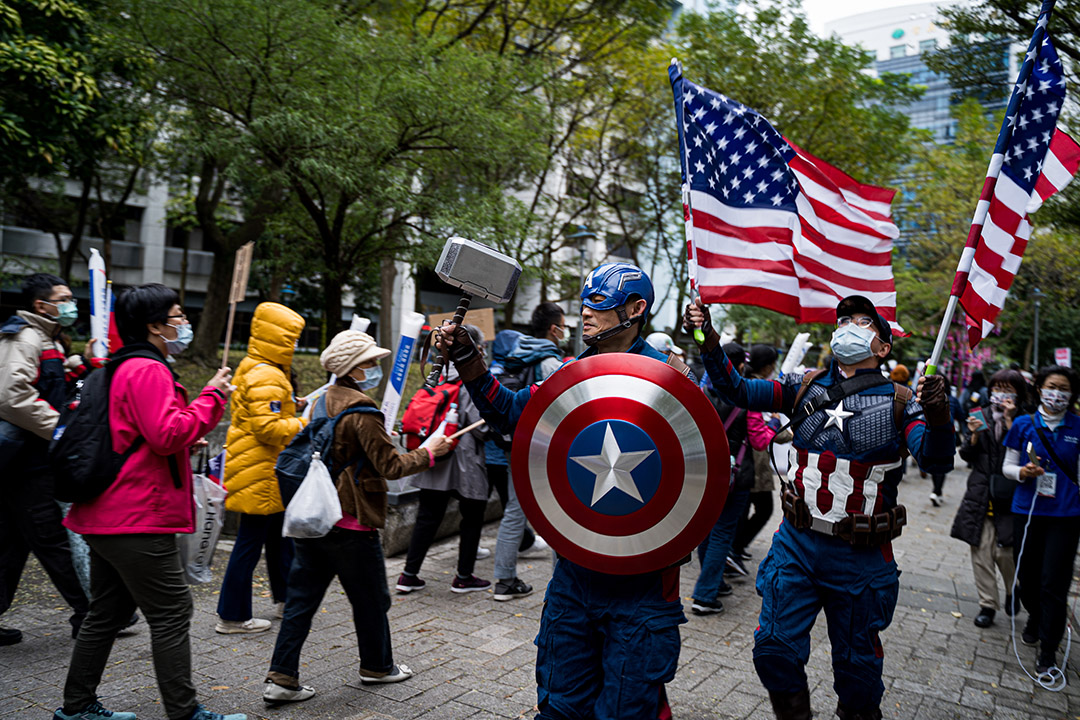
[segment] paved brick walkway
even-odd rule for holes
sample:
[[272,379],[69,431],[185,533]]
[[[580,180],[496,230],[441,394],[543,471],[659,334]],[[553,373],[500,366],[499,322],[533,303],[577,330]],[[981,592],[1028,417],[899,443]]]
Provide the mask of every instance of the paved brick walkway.
[[[530,597],[507,603],[494,602],[489,593],[455,594],[448,592],[456,555],[456,538],[434,547],[422,573],[430,585],[424,592],[394,597],[391,619],[396,657],[418,672],[406,683],[372,688],[361,687],[356,676],[355,642],[348,602],[337,585],[333,585],[304,650],[303,680],[317,687],[319,695],[300,705],[268,710],[260,700],[261,685],[273,646],[274,631],[254,636],[224,636],[213,633],[216,586],[197,586],[192,638],[196,684],[204,702],[214,710],[247,712],[251,718],[429,719],[436,720],[530,717],[535,698],[533,644],[552,562],[545,558],[523,560],[520,575],[539,589]],[[1036,689],[1015,664],[1004,617],[991,629],[980,631],[971,624],[977,609],[967,546],[947,537],[967,473],[956,471],[947,480],[945,507],[933,509],[927,499],[930,483],[911,472],[900,490],[912,524],[894,547],[903,574],[901,595],[892,626],[884,633],[886,693],[882,707],[886,717],[923,720],[947,718],[1072,718],[1080,716],[1080,675],[1069,669],[1070,688],[1059,694]],[[683,647],[678,675],[668,689],[677,719],[770,718],[766,696],[753,670],[751,648],[759,601],[749,582],[738,585],[722,615],[691,618],[682,628]],[[36,563],[31,563],[15,605],[2,621],[25,632],[23,644],[0,649],[0,718],[47,718],[59,702],[72,642],[67,632],[66,610]],[[100,693],[108,707],[137,711],[146,720],[164,719],[153,674],[146,624],[117,640]],[[829,718],[834,707],[828,645],[823,619],[816,626],[809,671],[817,717]],[[257,578],[256,614],[268,617],[272,609],[263,578]],[[696,563],[683,569],[683,595],[688,598],[697,572]],[[764,556],[770,536],[765,533],[751,549],[756,559]],[[388,561],[392,579],[402,569],[403,557]],[[496,525],[488,525],[483,544],[493,548]],[[478,574],[490,578],[491,559],[478,563]],[[1035,651],[1021,646],[1021,658],[1033,665]]]

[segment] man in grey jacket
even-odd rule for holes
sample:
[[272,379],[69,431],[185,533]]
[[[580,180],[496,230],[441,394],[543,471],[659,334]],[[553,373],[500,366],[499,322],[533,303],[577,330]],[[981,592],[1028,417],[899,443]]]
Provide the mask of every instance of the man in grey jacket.
[[[29,552],[33,552],[66,602],[73,608],[72,637],[76,635],[88,608],[88,601],[76,574],[60,509],[53,496],[53,481],[48,464],[48,446],[59,416],[59,409],[68,394],[68,385],[88,371],[80,356],[67,357],[62,329],[71,325],[77,317],[77,308],[70,289],[61,278],[39,272],[28,277],[22,285],[23,308],[0,326],[0,436],[0,489],[5,501],[0,506],[0,616],[11,606]],[[21,642],[21,631],[0,627],[0,646]]]

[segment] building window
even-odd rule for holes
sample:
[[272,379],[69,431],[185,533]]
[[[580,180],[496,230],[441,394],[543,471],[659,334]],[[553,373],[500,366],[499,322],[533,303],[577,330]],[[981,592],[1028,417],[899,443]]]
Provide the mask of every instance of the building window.
[[921,40],[919,46],[919,53],[926,53],[935,51],[937,48],[937,39]]
[[890,47],[890,59],[894,59],[901,58],[905,57],[906,53],[906,45],[901,44]]

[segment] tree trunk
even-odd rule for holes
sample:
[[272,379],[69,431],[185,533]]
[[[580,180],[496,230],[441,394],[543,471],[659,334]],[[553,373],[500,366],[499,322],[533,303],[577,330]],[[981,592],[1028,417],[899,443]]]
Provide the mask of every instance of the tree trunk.
[[235,258],[233,250],[232,251],[216,252],[208,283],[204,307],[188,354],[203,364],[211,364],[216,362],[227,319],[228,304]]
[[59,254],[58,260],[61,277],[70,284],[71,280],[71,273],[75,256],[80,253],[81,240],[83,235],[90,202],[91,183],[90,179],[83,177],[82,182],[82,189],[80,195],[75,225],[71,230],[71,236],[67,248],[63,248],[58,233],[56,237]]
[[397,272],[393,256],[385,255],[380,260],[380,304],[379,327],[379,342],[381,346],[392,350],[394,341],[391,315],[394,307],[394,284]]
[[342,323],[343,283],[336,269],[323,273],[324,311],[324,320],[322,332],[322,347],[326,347],[335,335],[345,328]]

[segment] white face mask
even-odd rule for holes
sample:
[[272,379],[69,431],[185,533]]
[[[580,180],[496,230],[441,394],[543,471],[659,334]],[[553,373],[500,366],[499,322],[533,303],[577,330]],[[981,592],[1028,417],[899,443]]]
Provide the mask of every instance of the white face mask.
[[859,327],[854,323],[849,323],[834,331],[830,344],[832,352],[838,361],[846,365],[853,365],[865,360],[873,355],[872,342],[876,335],[873,329]]
[[1047,410],[1049,414],[1057,414],[1063,412],[1068,406],[1070,394],[1060,390],[1045,388],[1040,391],[1040,396],[1043,407]]

